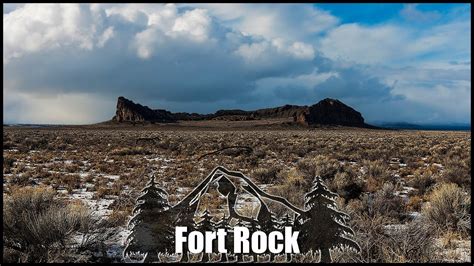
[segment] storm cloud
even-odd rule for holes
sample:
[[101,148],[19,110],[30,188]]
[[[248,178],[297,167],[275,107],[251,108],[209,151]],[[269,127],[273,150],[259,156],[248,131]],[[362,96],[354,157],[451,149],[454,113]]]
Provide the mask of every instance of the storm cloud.
[[[470,120],[470,103],[463,97],[470,96],[470,62],[465,44],[456,44],[437,35],[430,39],[427,35],[435,29],[447,31],[454,28],[458,31],[447,36],[459,39],[462,32],[470,31],[470,21],[453,21],[428,29],[422,29],[420,34],[397,25],[375,25],[370,27],[354,24],[342,24],[336,16],[311,5],[262,5],[254,9],[249,5],[195,5],[187,6],[152,4],[106,5],[98,4],[42,4],[34,5],[7,6],[4,10],[4,121],[8,123],[91,123],[107,120],[113,115],[116,97],[122,95],[149,106],[177,111],[209,113],[222,108],[254,109],[283,104],[312,104],[326,97],[337,98],[361,110],[368,120],[407,121],[430,119],[435,122],[466,122]],[[441,97],[425,97],[424,94],[439,94],[454,102],[447,107],[431,103],[427,99],[439,101]],[[413,42],[413,48],[398,49],[399,55],[393,51],[402,42]],[[422,60],[430,51],[440,53],[441,59]],[[402,112],[387,111],[387,106],[408,109]],[[446,56],[445,46],[454,49],[452,57]],[[468,62],[469,64],[455,64],[451,62]],[[382,51],[373,50],[378,45]],[[414,62],[407,70],[406,64]],[[447,63],[439,66],[439,61]],[[433,112],[440,114],[434,118]]]

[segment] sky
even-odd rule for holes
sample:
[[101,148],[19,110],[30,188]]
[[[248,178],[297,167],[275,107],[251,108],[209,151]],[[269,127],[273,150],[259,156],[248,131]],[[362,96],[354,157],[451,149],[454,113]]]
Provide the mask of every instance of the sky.
[[471,95],[471,4],[3,4],[3,123],[82,124],[96,123],[110,119],[114,116],[117,97],[122,96],[153,108],[179,112],[213,113],[220,109],[238,109],[251,110],[288,104],[311,105],[327,97],[338,99],[362,113],[367,122],[404,122],[424,124],[470,123]]

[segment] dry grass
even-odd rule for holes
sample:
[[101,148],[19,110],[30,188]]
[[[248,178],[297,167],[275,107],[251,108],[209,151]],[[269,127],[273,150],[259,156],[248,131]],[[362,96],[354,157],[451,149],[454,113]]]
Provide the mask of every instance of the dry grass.
[[432,193],[428,195],[429,204],[423,211],[424,215],[441,230],[457,230],[461,229],[460,226],[465,219],[470,219],[470,206],[471,202],[470,195],[456,184],[449,183],[447,184],[442,184],[438,187],[434,189]]
[[15,260],[25,262],[48,262],[48,253],[51,249],[65,247],[67,240],[83,226],[88,217],[87,210],[76,205],[64,205],[54,199],[55,193],[53,190],[44,188],[27,188],[14,189],[6,199],[3,211],[3,224],[5,245],[4,249],[12,249],[18,252],[20,256]]
[[[115,201],[107,208],[111,213],[106,220],[117,229],[127,219],[137,194],[147,181],[151,171],[156,174],[157,180],[170,194],[171,203],[176,203],[193,187],[197,185],[214,167],[221,165],[234,170],[239,170],[260,184],[266,184],[267,191],[284,197],[297,206],[303,207],[303,197],[311,188],[314,175],[322,175],[331,190],[339,193],[342,207],[351,215],[353,226],[364,251],[361,258],[354,259],[353,255],[337,252],[332,255],[339,261],[420,262],[430,260],[420,249],[430,249],[432,239],[447,238],[442,231],[448,230],[463,240],[470,240],[469,227],[470,218],[468,210],[471,179],[470,164],[470,132],[436,132],[339,129],[289,130],[241,130],[214,128],[207,130],[152,127],[138,127],[132,128],[105,128],[81,127],[42,129],[20,128],[4,128],[3,134],[4,195],[11,196],[18,187],[31,186],[49,186],[58,191],[65,190],[70,194],[59,195],[68,198],[82,191],[93,192],[92,200],[109,199]],[[407,249],[407,242],[401,239],[408,231],[400,231],[394,241],[385,235],[385,225],[410,225],[414,222],[407,218],[407,212],[421,212],[422,216],[431,217],[438,229],[426,237],[429,248],[415,239],[408,238],[419,247],[416,251]],[[243,152],[237,149],[230,149],[198,159],[204,155],[228,146],[247,146],[252,148],[252,152]],[[286,211],[282,206],[270,206],[277,215]],[[211,198],[208,205],[217,207],[218,201]],[[150,142],[136,142],[142,138],[157,140]],[[433,256],[432,261],[444,261]]]

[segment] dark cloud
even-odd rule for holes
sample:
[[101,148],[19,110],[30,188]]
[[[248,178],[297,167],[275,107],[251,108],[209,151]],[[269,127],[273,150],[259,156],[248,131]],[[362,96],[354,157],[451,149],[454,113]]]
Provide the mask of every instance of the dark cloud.
[[[453,94],[445,98],[455,101],[460,96],[470,96],[470,61],[453,61],[448,64],[463,69],[421,69],[416,67],[400,68],[361,65],[331,58],[320,52],[315,41],[309,43],[315,33],[308,29],[303,42],[270,37],[282,35],[271,28],[269,37],[248,34],[227,26],[204,10],[162,5],[153,12],[133,7],[110,11],[113,6],[107,6],[109,13],[102,7],[84,6],[77,8],[70,6],[53,9],[51,17],[42,17],[36,14],[45,14],[30,6],[19,9],[25,13],[17,16],[4,15],[4,38],[4,78],[5,110],[9,121],[48,120],[48,115],[52,121],[86,121],[96,122],[108,119],[113,115],[114,103],[117,96],[122,95],[152,107],[180,111],[208,113],[227,108],[254,109],[287,104],[313,104],[326,97],[337,98],[359,110],[370,120],[411,121],[426,118],[467,120],[468,114],[463,115],[466,105],[462,100],[461,108],[454,105],[451,109],[426,101],[423,94],[410,91],[427,93],[431,85],[438,94]],[[57,108],[45,108],[44,116],[38,116],[32,108],[55,104]],[[80,106],[87,106],[87,117],[78,115]],[[67,114],[56,120],[59,108],[63,108]],[[296,20],[296,14],[283,16],[287,20]],[[323,14],[332,28],[335,20]],[[322,15],[313,10],[304,16]],[[434,102],[439,102],[441,97],[431,97]],[[239,10],[240,18],[246,14],[243,10]],[[246,18],[244,28],[252,21]],[[280,14],[285,9],[278,9],[275,14]],[[66,11],[72,18],[62,16]],[[259,29],[263,34],[269,29]],[[93,98],[88,104],[87,97]]]

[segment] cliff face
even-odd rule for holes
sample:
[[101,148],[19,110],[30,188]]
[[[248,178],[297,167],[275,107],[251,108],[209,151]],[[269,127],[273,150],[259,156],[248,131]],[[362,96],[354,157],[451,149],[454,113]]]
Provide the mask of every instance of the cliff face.
[[121,96],[118,99],[116,109],[116,114],[113,118],[114,121],[121,122],[175,122],[175,120],[170,112],[163,110],[153,110],[148,107],[137,104]]
[[292,118],[294,122],[307,126],[322,125],[337,125],[359,127],[372,127],[364,123],[364,119],[360,113],[338,100],[327,98],[311,106],[285,105],[280,107],[260,109],[253,111],[247,111],[235,109],[233,110],[220,110],[212,114],[183,113],[172,113],[166,110],[152,109],[129,100],[123,97],[119,97],[117,103],[116,115],[114,116],[113,121],[120,122],[158,122],[162,123],[173,122],[180,120],[217,120],[240,121],[264,119],[277,118]]
[[253,112],[251,113],[253,113],[255,117],[266,118],[285,118],[292,117],[294,118],[301,114],[305,112],[307,108],[306,106],[290,105],[284,105],[284,106],[272,108],[260,109]]
[[326,125],[341,125],[346,126],[365,127],[366,125],[362,116],[359,112],[339,101],[339,100],[327,98],[309,107],[306,112],[298,117],[299,122],[308,125],[313,125],[317,124]]

